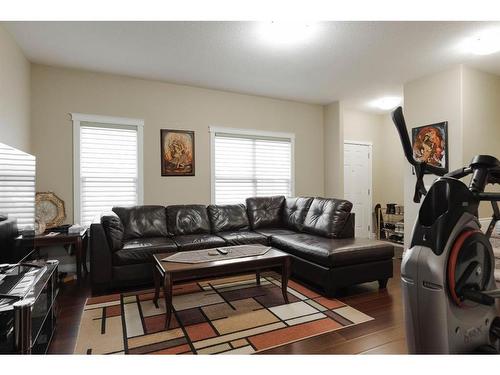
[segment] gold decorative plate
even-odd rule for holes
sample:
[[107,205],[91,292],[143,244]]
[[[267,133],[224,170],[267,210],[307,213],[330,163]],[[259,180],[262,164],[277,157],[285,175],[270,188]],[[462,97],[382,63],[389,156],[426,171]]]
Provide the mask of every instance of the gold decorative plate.
[[36,192],[35,205],[36,210],[35,214],[38,221],[45,223],[47,229],[61,225],[64,221],[66,217],[64,201],[52,192]]

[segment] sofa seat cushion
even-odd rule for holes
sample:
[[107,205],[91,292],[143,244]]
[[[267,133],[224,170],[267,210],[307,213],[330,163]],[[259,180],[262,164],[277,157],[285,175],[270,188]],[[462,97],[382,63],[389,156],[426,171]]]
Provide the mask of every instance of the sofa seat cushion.
[[203,205],[171,205],[166,208],[167,219],[168,227],[170,234],[176,236],[180,235],[201,234],[209,234],[211,229],[206,207]]
[[346,200],[336,199],[314,198],[309,208],[302,227],[302,231],[307,233],[330,238],[341,238],[345,227],[347,225],[352,207],[352,203]]
[[213,234],[214,233],[231,231],[248,230],[249,228],[249,223],[246,208],[243,204],[235,204],[233,205],[210,205],[207,207],[207,211],[210,221]]
[[144,238],[125,241],[123,248],[113,253],[113,265],[124,265],[144,263],[148,263],[152,262],[152,255],[157,253],[166,252],[173,252],[177,251],[177,247],[173,240],[165,237],[154,237],[150,238]]
[[273,196],[269,197],[255,197],[246,199],[246,203],[248,216],[251,227],[253,230],[265,228],[278,228],[283,226],[283,222],[282,217],[285,198],[284,196]]
[[393,244],[376,240],[348,238],[350,239],[332,239],[306,234],[296,234],[294,235],[279,235],[271,237],[271,245],[290,254],[329,268],[358,264],[382,260],[391,259],[394,254]]
[[173,239],[178,248],[179,251],[205,249],[217,247],[221,247],[226,246],[226,241],[222,238],[218,236],[210,234],[194,234],[190,235],[186,235],[174,236]]
[[153,205],[145,205],[143,206],[119,207],[113,207],[112,210],[120,219],[124,228],[124,239],[151,237],[162,237],[168,235],[166,217],[165,207]]
[[256,230],[256,232],[267,237],[269,237],[277,235],[290,235],[297,234],[297,232],[289,229],[271,228],[267,229],[262,229]]
[[221,237],[231,246],[235,245],[239,245],[256,244],[268,245],[269,242],[267,237],[258,233],[250,231],[228,231],[224,232],[220,232],[216,234]]

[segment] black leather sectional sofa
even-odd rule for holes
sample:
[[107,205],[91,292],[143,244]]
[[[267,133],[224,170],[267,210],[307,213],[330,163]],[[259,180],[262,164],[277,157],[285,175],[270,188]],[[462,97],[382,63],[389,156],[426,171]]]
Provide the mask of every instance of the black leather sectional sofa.
[[338,288],[359,283],[378,280],[382,289],[393,274],[392,266],[393,246],[386,242],[354,238],[354,215],[351,211],[353,205],[346,200],[317,198],[272,196],[272,197],[247,198],[246,205],[190,205],[115,207],[112,213],[103,214],[98,221],[90,226],[90,249],[91,277],[93,290],[139,285],[152,281],[152,253],[184,251],[243,244],[259,244],[270,245],[290,254],[293,258],[292,265],[293,274],[297,277],[322,288],[327,295],[333,295]]

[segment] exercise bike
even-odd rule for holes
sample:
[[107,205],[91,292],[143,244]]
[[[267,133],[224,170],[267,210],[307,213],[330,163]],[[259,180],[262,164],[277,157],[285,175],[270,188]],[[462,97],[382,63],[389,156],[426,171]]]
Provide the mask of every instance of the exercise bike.
[[[418,203],[425,196],[414,225],[409,248],[405,253],[402,263],[401,276],[408,353],[436,354],[475,353],[500,353],[500,316],[494,300],[500,297],[500,289],[496,289],[494,274],[494,256],[489,239],[500,216],[500,211],[497,203],[500,199],[500,193],[489,193],[484,191],[488,184],[500,183],[500,161],[490,155],[478,155],[473,158],[469,166],[447,173],[441,168],[415,160],[409,138],[402,108],[398,107],[391,115],[400,137],[406,158],[414,168],[417,180],[415,187],[414,202]],[[493,213],[488,229],[483,234],[478,218],[478,206],[481,201],[491,202]],[[427,191],[423,179],[426,172],[439,176]],[[473,175],[468,186],[459,180],[469,175]]]

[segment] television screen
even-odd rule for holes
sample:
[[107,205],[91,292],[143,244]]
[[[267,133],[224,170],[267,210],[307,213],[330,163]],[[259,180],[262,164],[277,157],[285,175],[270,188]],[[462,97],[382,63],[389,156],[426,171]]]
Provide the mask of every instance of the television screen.
[[16,263],[20,261],[30,253],[33,249],[33,238],[23,238],[19,236],[21,230],[34,229],[35,219],[35,185],[36,161],[34,156],[4,144],[0,142],[0,263]]

